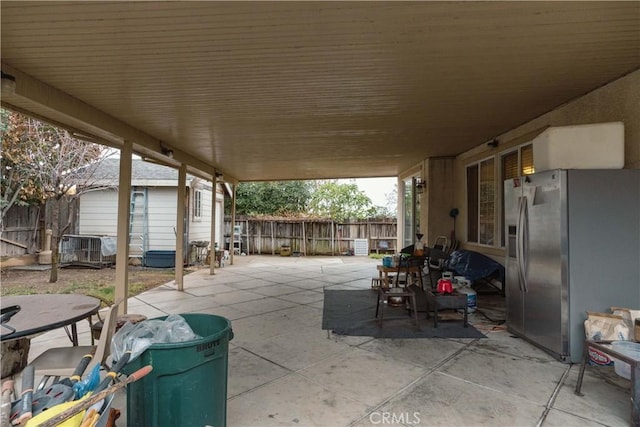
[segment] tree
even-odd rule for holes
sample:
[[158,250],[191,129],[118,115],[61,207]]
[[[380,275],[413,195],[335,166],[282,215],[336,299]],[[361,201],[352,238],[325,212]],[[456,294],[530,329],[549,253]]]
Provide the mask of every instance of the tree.
[[397,207],[398,189],[397,182],[391,191],[391,192],[385,194],[386,205],[385,208],[387,208],[391,214],[390,216],[396,217],[397,211]]
[[312,184],[308,181],[273,181],[271,182],[239,183],[236,193],[236,213],[242,215],[286,215],[297,214],[305,212],[311,195]]
[[[395,217],[395,209],[387,206],[373,206],[370,198],[353,183],[347,184],[341,184],[336,181],[275,181],[271,182],[239,183],[236,193],[236,212],[240,215],[287,215],[308,214],[335,219],[340,221],[348,219],[385,218]],[[230,199],[225,199],[226,211],[230,210]]]
[[380,218],[378,219],[395,218],[396,216],[396,208],[392,209],[386,206],[373,206],[369,211],[369,218]]
[[42,203],[48,200],[53,200],[51,222],[47,227],[52,229],[52,266],[49,282],[56,282],[59,262],[58,241],[70,225],[71,214],[64,226],[60,227],[59,210],[59,200],[65,200],[69,203],[83,193],[95,187],[93,175],[101,160],[109,154],[105,147],[76,139],[67,131],[17,113],[10,113],[8,117],[7,128],[2,137],[2,193],[3,215],[13,203]]
[[29,141],[27,137],[28,123],[25,116],[2,109],[2,134],[0,154],[0,171],[1,175],[0,190],[0,200],[1,218],[2,220],[13,205],[39,205],[45,198],[41,187],[33,175],[33,167]]
[[312,195],[309,205],[309,212],[315,215],[331,218],[338,221],[344,221],[350,219],[365,219],[376,215],[376,209],[373,205],[369,197],[362,191],[358,187],[355,183],[347,184],[340,184],[334,181],[326,181],[320,183]]

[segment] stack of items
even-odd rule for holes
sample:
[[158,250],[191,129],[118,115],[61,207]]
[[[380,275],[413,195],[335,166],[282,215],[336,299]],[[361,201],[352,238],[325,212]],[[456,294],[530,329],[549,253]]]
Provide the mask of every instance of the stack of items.
[[152,370],[152,366],[147,366],[131,374],[125,379],[114,384],[111,383],[129,360],[128,356],[115,364],[100,382],[98,370],[100,366],[96,365],[89,378],[80,379],[92,356],[87,354],[82,360],[71,377],[65,378],[45,388],[33,391],[35,365],[28,365],[22,373],[23,384],[22,391],[16,400],[10,400],[13,393],[13,379],[2,383],[2,407],[0,413],[0,426],[16,425],[50,427],[57,426],[66,421],[66,426],[92,427],[114,425],[120,411],[109,408],[115,391],[145,376]]
[[[588,318],[584,323],[587,340],[602,341],[611,341],[612,349],[633,359],[640,360],[640,310],[634,310],[626,308],[612,307],[610,313],[587,312]],[[617,374],[630,380],[630,365],[611,357],[589,346],[589,363],[592,365],[609,366],[613,365]]]

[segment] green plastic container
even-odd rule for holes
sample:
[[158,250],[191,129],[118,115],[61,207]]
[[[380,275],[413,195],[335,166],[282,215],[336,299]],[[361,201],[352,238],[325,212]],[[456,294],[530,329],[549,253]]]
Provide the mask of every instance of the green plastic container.
[[[203,338],[184,342],[164,344],[154,344],[124,368],[124,373],[130,374],[146,365],[150,365],[154,368],[149,375],[127,386],[127,427],[154,426],[208,426],[221,427],[226,426],[227,377],[228,369],[228,343],[233,337],[230,320],[220,316],[204,314],[181,314],[194,332]],[[167,316],[158,318],[164,320]]]

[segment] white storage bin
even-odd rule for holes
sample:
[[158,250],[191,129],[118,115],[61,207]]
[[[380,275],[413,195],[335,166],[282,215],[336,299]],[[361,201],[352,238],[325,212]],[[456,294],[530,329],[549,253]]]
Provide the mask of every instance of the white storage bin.
[[[637,343],[629,341],[613,341],[612,346],[613,350],[638,361],[640,361],[640,343]],[[612,358],[614,362],[614,367],[616,374],[629,380],[631,376],[631,368],[629,364],[619,360]]]

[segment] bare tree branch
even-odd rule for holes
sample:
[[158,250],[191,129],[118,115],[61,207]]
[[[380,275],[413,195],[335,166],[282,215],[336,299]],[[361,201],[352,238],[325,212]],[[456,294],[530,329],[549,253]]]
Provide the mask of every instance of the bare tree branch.
[[[19,202],[27,204],[38,204],[50,199],[72,201],[85,192],[97,187],[104,187],[94,179],[95,172],[100,164],[110,153],[104,146],[75,139],[68,131],[13,112],[9,116],[7,130],[2,133],[2,171],[2,213],[3,217],[11,206]],[[71,225],[71,217],[65,218],[66,225],[59,227],[59,203],[53,203],[52,221],[47,226],[52,229],[52,267],[50,281],[55,282],[57,278],[58,246],[57,242]]]

